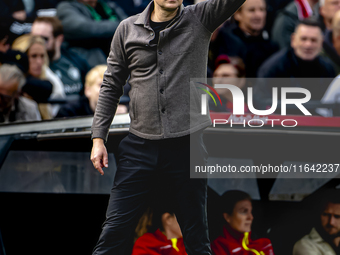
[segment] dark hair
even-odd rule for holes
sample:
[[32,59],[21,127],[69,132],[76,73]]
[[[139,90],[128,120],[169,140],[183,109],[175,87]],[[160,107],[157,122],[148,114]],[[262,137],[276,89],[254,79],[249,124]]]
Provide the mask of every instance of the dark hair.
[[222,64],[230,64],[234,66],[237,70],[238,74],[237,75],[239,78],[244,77],[245,77],[246,73],[246,69],[245,65],[243,61],[240,57],[236,56],[230,56],[223,54],[222,54],[218,56],[217,57],[214,64],[215,64],[215,70]]
[[167,208],[163,206],[159,207],[151,206],[149,206],[139,220],[139,221],[135,229],[135,233],[134,240],[135,241],[144,234],[147,233],[152,233],[156,231],[157,229],[164,230],[163,228],[162,219],[162,215],[167,212],[171,214],[172,215],[174,215],[174,213],[170,207]]
[[245,200],[247,200],[251,201],[251,197],[248,193],[238,190],[229,190],[231,191],[227,191],[221,196],[222,208],[222,212],[231,215],[237,202]]
[[326,190],[320,193],[319,198],[319,204],[318,208],[320,213],[326,208],[329,203],[338,204],[340,204],[340,190],[338,189],[328,189],[330,190]]
[[[237,12],[241,12],[241,11],[243,7],[243,5],[241,5],[237,11]],[[263,0],[265,4],[266,8],[268,5],[266,0]],[[268,11],[267,8],[266,11]]]
[[153,207],[152,221],[152,225],[149,230],[149,232],[153,232],[157,230],[158,228],[162,230],[164,230],[163,228],[162,217],[164,213],[168,213],[171,215],[176,215],[171,207],[172,206],[162,205],[154,208]]
[[300,25],[312,26],[310,27],[316,27],[320,29],[321,31],[322,29],[321,30],[321,26],[320,22],[317,19],[313,17],[309,17],[309,18],[304,19],[298,22],[296,26],[296,27],[295,31]]
[[51,24],[53,29],[53,36],[56,37],[63,34],[63,27],[61,22],[58,18],[54,17],[38,17],[33,21],[36,22],[43,22]]

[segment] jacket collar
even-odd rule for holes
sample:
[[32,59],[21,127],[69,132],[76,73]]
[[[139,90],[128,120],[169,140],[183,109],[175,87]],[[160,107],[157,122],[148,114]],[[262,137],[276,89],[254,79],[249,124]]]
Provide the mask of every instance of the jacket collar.
[[[142,25],[146,26],[147,24],[149,27],[149,19],[150,15],[154,8],[154,1],[151,1],[141,14],[140,14],[138,18],[134,23],[134,24],[138,25]],[[184,6],[182,3],[181,6],[180,6],[176,16],[177,17],[181,14],[184,8]]]
[[321,236],[320,235],[315,228],[313,228],[310,233],[309,235],[310,239],[312,239],[314,242],[319,243],[325,242]]
[[[223,233],[226,239],[230,240],[231,238],[237,240],[240,244],[244,238],[245,234],[246,233],[241,233],[231,228],[229,225],[225,224],[223,227]],[[248,239],[250,243],[250,238],[251,232],[249,232]]]

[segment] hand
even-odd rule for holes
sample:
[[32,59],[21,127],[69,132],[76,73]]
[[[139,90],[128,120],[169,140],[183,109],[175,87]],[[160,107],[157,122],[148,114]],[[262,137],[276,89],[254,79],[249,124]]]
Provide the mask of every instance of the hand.
[[21,21],[25,21],[27,16],[25,11],[23,10],[19,11],[17,11],[13,13],[12,12],[12,17],[16,19]]
[[107,152],[103,139],[99,138],[94,138],[93,141],[93,145],[91,153],[91,160],[94,166],[101,175],[104,175],[104,171],[101,169],[104,167],[108,167],[108,156]]
[[116,114],[124,114],[128,112],[127,107],[125,105],[119,104],[117,107]]

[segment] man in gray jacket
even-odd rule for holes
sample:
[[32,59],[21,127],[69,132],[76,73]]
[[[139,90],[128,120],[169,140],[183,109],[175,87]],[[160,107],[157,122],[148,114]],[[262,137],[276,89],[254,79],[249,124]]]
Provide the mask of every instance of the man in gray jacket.
[[108,132],[127,78],[130,74],[130,134],[119,144],[118,167],[101,235],[93,254],[124,254],[129,239],[139,218],[145,209],[149,197],[158,195],[162,199],[172,204],[183,234],[187,254],[211,254],[207,225],[206,202],[207,179],[190,179],[191,155],[195,155],[202,166],[207,156],[202,137],[202,130],[212,123],[208,115],[200,115],[200,94],[195,90],[196,85],[190,82],[190,78],[206,78],[208,51],[210,38],[215,29],[227,19],[243,4],[244,0],[211,0],[184,7],[181,0],[153,0],[141,14],[133,16],[121,22],[114,35],[108,60],[108,68],[105,74],[93,122],[92,131],[93,144],[91,159],[96,169],[103,175],[103,166],[108,167],[108,157],[104,143],[108,136]]

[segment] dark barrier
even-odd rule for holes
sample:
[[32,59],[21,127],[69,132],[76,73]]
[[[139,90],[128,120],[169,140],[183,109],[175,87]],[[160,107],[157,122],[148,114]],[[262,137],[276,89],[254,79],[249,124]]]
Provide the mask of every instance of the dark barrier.
[[[54,123],[41,123],[54,126],[56,131],[42,131],[25,134],[18,132],[1,138],[1,155],[4,160],[0,164],[0,228],[6,255],[27,254],[90,254],[99,236],[104,218],[113,179],[118,144],[127,133],[127,127],[120,124],[111,129],[107,146],[110,157],[109,165],[112,171],[108,171],[101,177],[92,166],[89,158],[92,145],[88,128],[63,128],[59,122]],[[340,184],[338,177],[283,179],[277,173],[264,179],[261,172],[247,178],[209,178],[208,210],[211,241],[221,234],[220,202],[218,197],[226,190],[235,188],[247,191],[254,198],[253,207],[254,220],[252,228],[255,237],[270,237],[276,255],[291,254],[294,243],[310,230],[315,217],[310,213],[315,201],[314,197],[320,190],[334,188]],[[313,163],[339,164],[337,147],[340,142],[340,133],[335,124],[331,127],[321,126],[317,127],[309,126],[304,122],[304,126],[288,130],[281,128],[273,129],[269,128],[257,129],[239,127],[235,128],[224,126],[217,128],[208,128],[205,132],[204,139],[211,159],[220,162],[221,158],[240,165],[270,165]],[[216,147],[217,143],[224,144],[223,151]],[[22,128],[28,130],[29,123]]]

